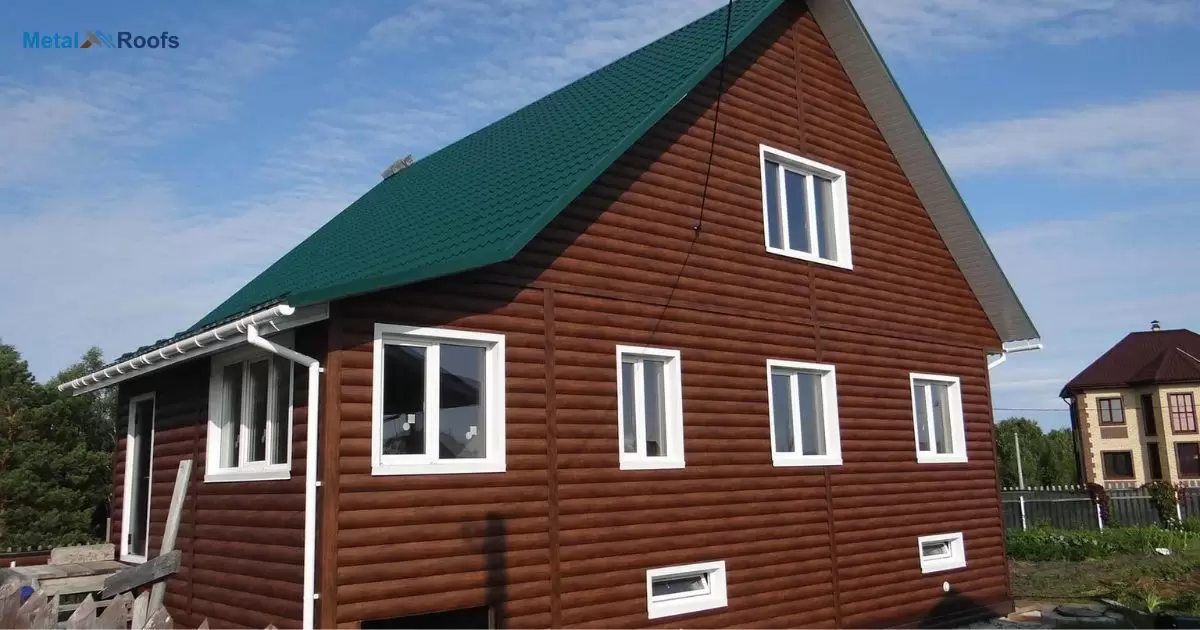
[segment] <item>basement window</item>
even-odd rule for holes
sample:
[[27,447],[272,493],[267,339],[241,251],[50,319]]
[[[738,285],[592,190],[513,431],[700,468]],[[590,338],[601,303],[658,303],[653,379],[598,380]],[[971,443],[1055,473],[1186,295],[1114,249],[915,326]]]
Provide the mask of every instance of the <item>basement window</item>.
[[922,573],[929,573],[965,567],[966,563],[962,532],[958,533],[944,534],[918,537],[918,550]]
[[760,144],[762,200],[767,251],[779,255],[851,269],[847,191],[845,171]]
[[967,461],[964,420],[962,406],[960,381],[958,377],[923,374],[910,374],[917,453],[917,461],[921,463],[959,463]]
[[620,448],[620,469],[682,468],[685,464],[684,454],[680,354],[678,350],[617,346],[618,433]]
[[[291,361],[255,347],[249,346],[215,356],[211,362],[205,482],[278,480],[290,478],[292,410],[295,366]],[[286,333],[271,340],[290,348],[291,335]]]
[[769,411],[773,461],[775,466],[806,466],[839,465],[843,462],[841,457],[835,369],[833,365],[777,360],[767,360]]
[[660,568],[648,570],[646,574],[647,602],[648,617],[652,619],[724,607],[727,605],[726,570],[724,561],[711,562]]
[[376,324],[373,350],[372,427],[372,472],[376,475],[504,472],[505,468],[505,368],[505,339],[503,335],[459,330]]

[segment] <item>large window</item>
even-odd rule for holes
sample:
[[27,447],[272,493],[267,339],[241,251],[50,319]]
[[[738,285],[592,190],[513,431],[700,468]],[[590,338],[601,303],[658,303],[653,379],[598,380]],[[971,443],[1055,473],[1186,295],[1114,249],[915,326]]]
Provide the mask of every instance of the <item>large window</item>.
[[1133,464],[1132,453],[1129,451],[1120,451],[1118,452],[1102,452],[1102,463],[1104,476],[1106,480],[1121,480],[1132,479],[1135,477]]
[[917,448],[917,461],[923,463],[952,462],[966,462],[965,429],[961,397],[960,380],[956,377],[911,373],[910,377]]
[[210,381],[208,446],[205,481],[239,481],[285,479],[290,476],[292,397],[295,367],[291,361],[254,347],[247,347],[213,357]]
[[375,328],[372,410],[372,453],[374,474],[416,474],[501,472],[505,470],[504,420],[505,416],[504,359],[505,348],[503,335],[453,330],[377,324]]
[[1200,443],[1194,442],[1176,443],[1176,449],[1177,469],[1181,478],[1200,478]]
[[845,173],[838,169],[760,144],[763,208],[767,250],[773,253],[851,269],[847,193]]
[[832,465],[842,464],[840,444],[835,368],[831,365],[775,360],[767,360],[768,392],[773,461],[776,466]]
[[683,433],[680,353],[676,350],[617,346],[618,433],[620,448],[620,465],[621,469],[681,468],[685,465]]
[[1097,399],[1097,405],[1099,412],[1099,420],[1101,424],[1121,424],[1125,423],[1123,406],[1121,397],[1105,398]]
[[1193,393],[1187,393],[1173,393],[1167,395],[1169,414],[1173,433],[1197,433],[1197,424]]

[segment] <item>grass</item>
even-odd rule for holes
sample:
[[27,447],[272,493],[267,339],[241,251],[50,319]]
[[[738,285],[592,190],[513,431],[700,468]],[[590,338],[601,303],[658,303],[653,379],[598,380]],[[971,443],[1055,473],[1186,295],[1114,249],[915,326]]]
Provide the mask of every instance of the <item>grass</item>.
[[1200,616],[1200,545],[1189,545],[1182,549],[1174,549],[1171,556],[1163,556],[1153,552],[1116,553],[1105,557],[1095,557],[1079,560],[1011,560],[1012,593],[1015,597],[1042,600],[1071,600],[1107,597],[1141,609],[1152,608],[1157,612],[1171,612]]

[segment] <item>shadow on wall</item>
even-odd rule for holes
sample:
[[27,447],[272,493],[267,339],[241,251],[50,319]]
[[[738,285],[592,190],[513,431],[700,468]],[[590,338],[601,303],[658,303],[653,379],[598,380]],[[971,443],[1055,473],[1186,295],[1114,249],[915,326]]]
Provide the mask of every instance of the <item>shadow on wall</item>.
[[919,628],[955,628],[964,627],[964,623],[989,617],[994,614],[989,607],[951,588],[948,592],[945,592],[937,604],[913,625]]
[[486,572],[486,595],[487,603],[492,612],[492,628],[501,629],[506,627],[507,576],[506,567],[507,534],[505,520],[494,512],[488,512],[484,535],[484,548]]

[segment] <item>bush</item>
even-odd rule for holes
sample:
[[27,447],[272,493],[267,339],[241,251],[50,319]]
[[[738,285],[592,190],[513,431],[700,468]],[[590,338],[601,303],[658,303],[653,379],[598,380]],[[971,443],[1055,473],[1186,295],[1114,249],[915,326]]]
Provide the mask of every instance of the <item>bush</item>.
[[1110,527],[1103,530],[1063,530],[1047,528],[1037,528],[1026,531],[1009,532],[1006,536],[1008,556],[1015,560],[1036,561],[1067,560],[1072,561],[1107,557],[1117,554],[1142,554],[1163,547],[1176,551],[1200,543],[1200,534],[1187,531],[1171,531],[1151,526],[1135,527]]
[[1200,517],[1190,516],[1183,520],[1181,527],[1185,532],[1200,533]]

